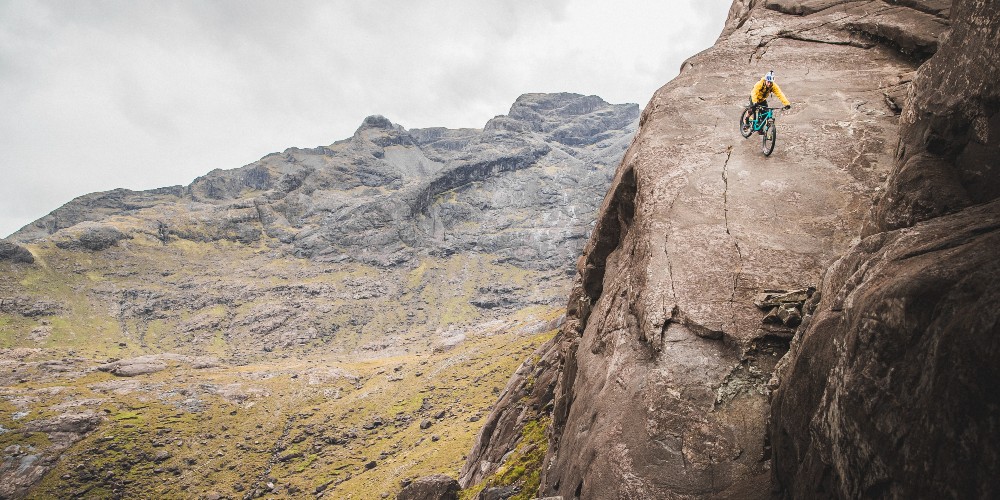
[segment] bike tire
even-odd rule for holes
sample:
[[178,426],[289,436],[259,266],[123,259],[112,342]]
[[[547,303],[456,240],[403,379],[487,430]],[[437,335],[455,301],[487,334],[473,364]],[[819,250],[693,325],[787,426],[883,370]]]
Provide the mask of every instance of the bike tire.
[[744,108],[743,112],[740,119],[740,133],[744,138],[748,138],[752,135],[753,131],[752,123],[750,119],[752,112],[750,108]]
[[769,156],[773,152],[776,140],[776,127],[772,120],[770,120],[765,124],[765,128],[762,140],[762,151],[765,156]]

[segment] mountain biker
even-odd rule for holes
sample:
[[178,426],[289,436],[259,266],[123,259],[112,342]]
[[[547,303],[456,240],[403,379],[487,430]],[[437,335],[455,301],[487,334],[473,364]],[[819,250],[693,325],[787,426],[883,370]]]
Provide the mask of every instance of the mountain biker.
[[[790,103],[784,95],[774,80],[774,71],[771,70],[760,79],[756,84],[751,92],[750,100],[754,108],[754,118],[756,121],[759,111],[768,108],[767,97],[773,93],[784,105],[784,109],[790,109]],[[763,135],[763,129],[758,132]]]

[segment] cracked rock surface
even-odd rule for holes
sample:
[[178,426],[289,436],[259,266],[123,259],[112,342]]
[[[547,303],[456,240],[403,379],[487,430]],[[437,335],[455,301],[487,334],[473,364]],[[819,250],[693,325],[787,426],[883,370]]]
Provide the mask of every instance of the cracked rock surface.
[[[560,354],[551,436],[539,494],[576,498],[764,498],[770,495],[769,451],[765,445],[768,382],[788,343],[766,329],[752,300],[759,289],[796,289],[819,283],[825,269],[856,241],[877,192],[890,170],[898,137],[898,113],[887,104],[887,92],[905,89],[919,63],[937,48],[937,37],[947,26],[946,11],[875,2],[736,2],[717,45],[685,62],[680,75],[657,92],[641,116],[639,132],[616,173],[594,231],[578,264],[579,276],[557,344]],[[761,155],[759,135],[745,141],[738,133],[737,121],[753,82],[773,68],[794,109],[777,117],[777,147],[771,157]],[[878,29],[931,23],[942,28],[913,38],[906,28],[875,33],[865,27],[876,16]]]

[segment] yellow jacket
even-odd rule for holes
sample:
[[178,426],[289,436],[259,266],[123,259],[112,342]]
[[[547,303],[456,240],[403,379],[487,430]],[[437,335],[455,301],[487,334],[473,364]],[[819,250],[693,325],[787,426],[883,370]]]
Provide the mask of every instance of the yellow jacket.
[[[761,77],[761,80],[756,83],[751,93],[751,101],[755,104],[764,100],[767,99],[769,93],[764,90],[765,79]],[[790,103],[783,94],[779,87],[776,83],[772,83],[771,92],[785,105],[789,107]]]

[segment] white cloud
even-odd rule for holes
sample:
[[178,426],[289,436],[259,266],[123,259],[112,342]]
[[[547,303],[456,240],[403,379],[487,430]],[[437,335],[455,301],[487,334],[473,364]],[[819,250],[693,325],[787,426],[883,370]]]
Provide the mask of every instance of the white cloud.
[[186,183],[214,168],[235,168],[290,146],[309,147],[348,137],[366,115],[381,114],[407,127],[481,127],[491,116],[504,113],[520,93],[565,91],[599,95],[611,102],[646,102],[657,88],[675,75],[682,60],[712,44],[721,30],[730,1],[671,2],[571,0],[549,2],[436,0],[363,2],[251,1],[106,2],[95,1],[34,1],[0,2],[0,204],[0,235],[8,234],[80,194],[119,187],[142,189]]

